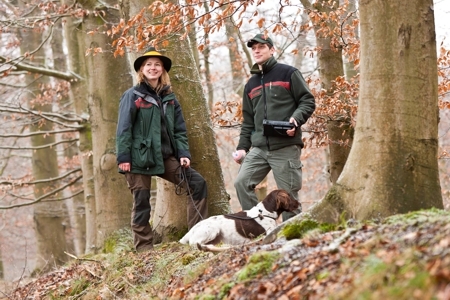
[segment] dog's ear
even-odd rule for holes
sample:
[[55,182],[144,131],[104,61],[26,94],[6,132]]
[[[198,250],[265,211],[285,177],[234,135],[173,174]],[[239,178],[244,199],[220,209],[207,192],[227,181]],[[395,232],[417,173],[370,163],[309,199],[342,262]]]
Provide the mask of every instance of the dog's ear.
[[298,208],[299,204],[287,191],[283,190],[279,190],[277,196],[277,207],[278,209],[282,209],[286,211],[292,211]]
[[289,195],[286,191],[282,190],[277,190],[276,193],[276,197],[277,209],[280,209],[287,210],[289,206]]

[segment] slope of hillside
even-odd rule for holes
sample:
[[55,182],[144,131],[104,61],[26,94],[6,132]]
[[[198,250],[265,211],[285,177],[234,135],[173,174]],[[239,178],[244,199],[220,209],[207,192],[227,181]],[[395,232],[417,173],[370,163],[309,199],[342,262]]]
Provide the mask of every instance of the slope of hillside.
[[318,228],[308,231],[300,238],[287,239],[282,237],[272,244],[241,247],[216,254],[197,250],[178,243],[159,245],[151,252],[135,254],[132,250],[129,232],[122,232],[108,241],[104,254],[74,259],[70,264],[31,280],[22,279],[15,290],[2,291],[0,299],[385,299],[450,299],[450,213],[442,210],[428,210],[390,217],[382,222],[361,224],[354,222],[328,232]]

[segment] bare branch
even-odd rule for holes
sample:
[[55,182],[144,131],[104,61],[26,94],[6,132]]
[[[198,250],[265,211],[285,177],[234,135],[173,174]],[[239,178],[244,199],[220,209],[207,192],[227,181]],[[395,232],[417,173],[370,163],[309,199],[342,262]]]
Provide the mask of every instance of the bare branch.
[[[74,115],[76,114],[70,113],[75,116],[73,118],[58,113],[48,112],[44,112],[32,110],[27,109],[21,106],[15,107],[12,106],[7,104],[0,103],[0,112],[18,113],[22,114],[26,114],[30,113],[39,116],[41,116],[53,122],[57,122],[58,121],[51,120],[50,117],[61,119],[61,120],[69,122],[77,122],[82,123],[87,121],[87,118],[80,116]],[[81,130],[82,126],[76,126],[72,128],[77,128]],[[69,125],[64,124],[63,126],[68,127],[72,127]]]
[[[35,66],[20,62],[18,62],[13,65],[15,66],[17,70],[28,71],[26,72],[36,73],[47,76],[58,78],[63,80],[70,81],[77,79],[82,79],[82,77],[72,72],[63,72],[45,68]],[[11,61],[8,61],[6,57],[0,56],[0,63],[9,64],[11,64]]]
[[[6,206],[0,206],[0,209],[9,209],[27,206],[29,206],[40,202],[49,201],[44,199],[59,192],[72,185],[82,178],[82,174],[72,180],[66,184],[50,192],[45,194],[38,198],[30,202]],[[85,190],[80,190],[82,191],[78,191],[75,195],[82,193]],[[67,197],[60,199],[67,199],[71,197]],[[55,200],[49,200],[52,201],[57,201]]]
[[0,181],[0,185],[9,185],[20,186],[25,184],[29,185],[31,184],[48,183],[62,179],[76,172],[82,171],[81,170],[81,168],[76,168],[65,173],[58,177],[45,179],[40,180],[30,181],[11,180],[6,180]]
[[69,129],[65,129],[49,131],[42,131],[32,132],[25,134],[4,134],[0,135],[0,137],[6,138],[17,137],[22,138],[40,135],[47,135],[63,133],[72,132],[77,132],[84,127],[80,126],[79,128]]
[[16,146],[18,147],[10,146],[0,146],[0,149],[22,150],[36,150],[48,148],[51,148],[59,144],[67,143],[71,143],[75,142],[79,140],[77,137],[76,139],[64,140],[59,141],[52,143],[34,147],[26,147]]
[[15,16],[17,15],[17,8],[10,3],[9,1],[3,0],[1,2],[1,3],[6,6],[7,6],[8,9],[12,11]]
[[[22,62],[24,60],[28,57],[32,55],[41,49],[46,42],[52,37],[54,25],[52,25],[48,34],[42,41],[38,47],[32,51],[27,53],[26,55],[22,55],[12,60],[8,60],[5,56],[0,56],[0,62],[4,65],[10,65],[10,68],[6,70],[3,70],[3,72],[8,72],[11,68],[15,67],[16,70],[20,70],[52,77],[58,78],[63,80],[70,81],[77,79],[82,79],[82,77],[74,73],[70,72],[70,73],[58,71],[42,67],[35,66]],[[63,16],[58,16],[55,20],[55,22],[62,17]]]
[[[20,108],[30,113],[43,118],[54,123],[61,125],[65,127],[80,129],[84,128],[82,127],[84,126],[74,125],[68,125],[50,118],[45,114],[41,112],[33,111],[20,106]],[[56,116],[61,116],[58,114],[56,114]]]

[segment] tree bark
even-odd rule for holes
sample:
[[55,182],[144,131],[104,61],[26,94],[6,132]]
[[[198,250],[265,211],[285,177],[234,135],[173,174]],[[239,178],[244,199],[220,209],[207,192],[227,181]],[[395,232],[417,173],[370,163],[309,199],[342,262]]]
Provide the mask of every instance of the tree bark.
[[434,207],[443,208],[437,159],[438,143],[438,113],[436,47],[432,0],[417,0],[404,2],[386,1],[360,1],[361,29],[361,77],[360,100],[353,145],[346,166],[337,182],[326,195],[322,204],[317,206],[313,211],[321,214],[320,207],[331,208],[327,216],[338,216],[345,211],[347,217],[361,220],[386,217],[395,214]]
[[[340,0],[341,5],[347,1],[348,1],[347,12],[348,14],[352,14],[346,20],[345,25],[354,26],[352,25],[353,21],[357,19],[357,0]],[[358,75],[358,71],[355,67],[355,65],[354,61],[349,60],[347,56],[344,56],[344,71],[346,80],[348,81]],[[357,27],[355,30],[355,37],[353,38],[359,39],[359,31]]]
[[[209,34],[205,32],[205,48],[203,52],[204,63],[205,73],[205,78],[207,90],[207,102],[210,110],[211,112],[214,104],[214,90],[213,81],[210,62],[211,46],[208,41],[209,41]],[[209,3],[205,1],[204,5],[206,14],[207,13],[209,13]]]
[[[71,81],[70,98],[73,102],[73,106],[77,115],[82,116],[89,116],[88,100],[89,96],[88,92],[86,62],[85,55],[86,46],[84,42],[85,34],[82,30],[81,24],[77,24],[73,18],[66,18],[64,29],[65,42],[67,46],[69,70],[78,75],[83,79]],[[85,223],[84,230],[85,239],[83,252],[88,253],[95,250],[96,236],[96,219],[95,194],[93,168],[92,141],[92,133],[90,123],[86,121],[83,125],[83,129],[79,131],[79,138],[78,153],[83,175],[84,204],[83,206]],[[61,3],[67,4],[65,0]]]
[[[37,245],[37,250],[36,269],[43,271],[48,271],[56,265],[61,265],[69,258],[63,253],[66,249],[64,218],[66,211],[65,205],[61,201],[53,202],[47,202],[41,201],[34,206],[34,211],[33,215]],[[33,176],[36,180],[54,178],[58,176],[58,167],[57,156],[55,148],[45,148],[36,150],[32,152],[32,170]],[[52,99],[47,99],[43,96],[41,100],[37,95],[41,95],[41,85],[48,84],[48,78],[42,77],[36,78],[32,75],[28,75],[25,80],[27,83],[29,93],[24,96],[28,106],[37,111],[48,112],[52,112]],[[21,31],[22,42],[21,47],[22,53],[28,52],[31,49],[38,49],[43,39],[42,34],[28,30]],[[51,122],[44,122],[39,118],[33,118],[30,128],[31,132],[52,130],[53,126]],[[35,147],[55,142],[55,135],[50,135],[46,136],[42,135],[31,136],[31,145]],[[40,183],[35,185],[34,194],[35,198],[42,196],[58,186],[46,183]],[[41,49],[35,53],[34,61],[43,64],[45,59],[44,49]]]
[[187,230],[187,201],[192,201],[187,198],[185,194],[181,195],[176,195],[174,192],[174,186],[172,183],[160,178],[156,178],[157,186],[157,193],[158,199],[152,209],[154,212],[152,222],[152,228],[154,232],[154,243],[168,242],[180,239],[179,233],[186,232]]
[[[85,245],[86,222],[85,218],[84,199],[83,193],[70,197],[65,203],[68,211],[68,219],[66,223],[70,225],[70,230],[66,240],[68,247],[68,251],[77,255],[84,255]],[[53,31],[53,35],[51,45],[53,57],[54,67],[59,70],[67,70],[66,56],[63,50],[63,45],[64,41],[63,36],[63,29],[61,24],[57,23]],[[69,167],[73,165],[74,158],[78,155],[78,147],[75,143],[65,146],[63,152],[65,162],[66,162]],[[69,97],[72,95],[66,95],[60,101],[59,106],[68,111],[74,111],[73,102],[73,97]],[[65,195],[70,196],[70,193],[74,190],[82,190],[82,182],[78,182],[73,185],[71,190],[65,191]],[[70,139],[76,134],[72,133],[66,133],[61,136],[62,139]]]
[[[335,91],[333,83],[337,78],[344,75],[342,48],[336,48],[332,43],[332,37],[321,32],[323,23],[314,24],[314,30],[316,38],[318,50],[318,56],[319,72],[321,84],[321,88],[325,90],[327,94],[331,97]],[[350,128],[351,121],[346,115],[335,115],[327,116],[327,128],[332,132],[328,131],[329,147],[329,159],[330,181],[334,184],[339,176],[346,161],[351,143],[344,146],[340,141],[344,137],[349,137],[350,142],[352,137],[348,135],[354,132],[350,130],[344,131]],[[313,5],[306,0],[301,1],[305,8],[316,9],[321,13],[328,15],[338,8],[339,2],[333,2],[333,5],[330,5],[329,1],[323,0],[318,1]],[[331,32],[336,25],[333,21],[329,21],[328,25]]]
[[[130,74],[130,67],[126,58],[121,57],[115,58],[111,46],[111,39],[104,34],[91,34],[85,36],[85,45],[93,50],[102,46],[102,52],[86,56],[88,78],[89,104],[92,130],[94,179],[96,200],[96,246],[101,247],[106,237],[116,230],[129,226],[132,204],[129,191],[126,187],[125,177],[118,173],[115,151],[115,137],[117,122],[117,114],[120,95],[133,84]],[[84,1],[84,8],[90,11],[103,10],[104,14],[90,15],[84,19],[82,31],[86,33],[91,31],[102,30],[106,23],[118,23],[119,16],[116,11],[105,6],[99,8],[97,0]],[[117,2],[112,0],[102,2],[112,7]]]
[[229,198],[224,185],[214,132],[212,128],[208,106],[202,88],[199,75],[197,69],[193,67],[195,63],[191,53],[187,50],[187,40],[180,41],[176,35],[175,37],[171,38],[171,42],[167,48],[166,54],[174,60],[171,72],[171,79],[173,87],[182,107],[187,126],[187,130],[192,158],[192,167],[198,171],[206,179],[208,186],[208,205],[210,215],[222,214],[229,211]]

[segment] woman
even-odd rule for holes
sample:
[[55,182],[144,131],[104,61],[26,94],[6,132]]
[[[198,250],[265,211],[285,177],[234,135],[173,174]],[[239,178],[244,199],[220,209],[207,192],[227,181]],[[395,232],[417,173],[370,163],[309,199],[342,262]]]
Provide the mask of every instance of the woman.
[[152,229],[149,223],[151,210],[150,201],[151,175],[155,175],[178,185],[188,183],[189,187],[188,196],[188,229],[192,228],[199,221],[207,216],[207,187],[204,178],[196,171],[190,167],[190,155],[185,123],[180,105],[171,89],[170,80],[168,73],[172,64],[171,60],[151,47],[145,54],[137,58],[134,63],[134,68],[137,73],[137,85],[127,90],[121,97],[119,108],[119,114],[116,138],[116,147],[119,172],[124,173],[130,190],[134,199],[131,220],[135,249],[139,252],[153,249],[153,238]]

